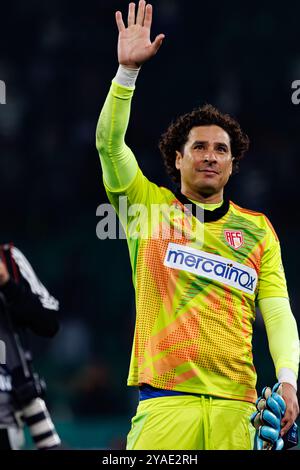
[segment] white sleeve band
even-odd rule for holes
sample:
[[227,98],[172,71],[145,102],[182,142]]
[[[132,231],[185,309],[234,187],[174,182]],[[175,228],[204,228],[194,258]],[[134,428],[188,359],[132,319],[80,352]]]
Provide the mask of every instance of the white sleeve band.
[[141,68],[134,69],[119,65],[119,67],[116,75],[113,80],[115,82],[122,86],[130,88],[134,88],[140,69]]
[[291,384],[295,389],[297,392],[297,382],[296,377],[294,371],[288,368],[281,368],[278,373],[278,381],[282,383],[283,382]]

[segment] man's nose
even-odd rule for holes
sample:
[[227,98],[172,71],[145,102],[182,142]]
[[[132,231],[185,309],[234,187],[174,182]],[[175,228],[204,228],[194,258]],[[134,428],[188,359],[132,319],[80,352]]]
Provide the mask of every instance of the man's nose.
[[215,161],[216,159],[216,157],[214,149],[208,149],[204,154],[204,160],[207,161]]

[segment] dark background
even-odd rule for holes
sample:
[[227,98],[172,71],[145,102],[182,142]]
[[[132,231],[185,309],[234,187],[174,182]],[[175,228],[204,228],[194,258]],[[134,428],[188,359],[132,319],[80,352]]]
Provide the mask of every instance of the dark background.
[[[95,129],[99,113],[117,68],[117,32],[113,13],[120,8],[127,18],[127,0],[88,0],[84,2],[63,0],[28,0],[7,2],[1,6],[0,51],[0,79],[5,81],[7,89],[7,105],[0,105],[0,160],[1,242],[12,240],[23,251],[50,292],[62,302],[62,329],[53,341],[33,339],[36,366],[47,379],[49,405],[65,443],[71,447],[118,447],[123,445],[137,399],[137,393],[127,389],[126,384],[134,322],[134,299],[126,240],[99,241],[96,236],[96,206],[107,201],[102,184],[101,170],[95,145]],[[157,146],[159,137],[173,119],[198,105],[208,102],[235,116],[251,138],[251,148],[241,167],[240,173],[232,178],[226,193],[238,204],[265,213],[271,220],[280,238],[294,316],[299,317],[298,265],[299,197],[299,129],[300,107],[291,103],[292,82],[300,78],[299,3],[247,2],[207,2],[175,0],[155,0],[153,35],[163,32],[167,36],[157,56],[143,67],[138,80],[127,138],[146,176],[159,184],[169,186]],[[262,320],[257,320],[254,351],[260,386],[275,382],[275,373],[269,357]]]

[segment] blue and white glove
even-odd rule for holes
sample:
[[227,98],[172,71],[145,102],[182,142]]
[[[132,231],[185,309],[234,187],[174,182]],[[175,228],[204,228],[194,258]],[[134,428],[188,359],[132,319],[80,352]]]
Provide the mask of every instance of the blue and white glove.
[[257,431],[255,439],[255,450],[282,450],[284,446],[284,442],[280,435],[281,425],[281,421],[286,409],[286,405],[282,397],[282,386],[280,383],[276,383],[273,388],[267,387],[263,388],[261,396],[257,399],[256,404],[257,411],[252,414],[250,418],[250,421]]

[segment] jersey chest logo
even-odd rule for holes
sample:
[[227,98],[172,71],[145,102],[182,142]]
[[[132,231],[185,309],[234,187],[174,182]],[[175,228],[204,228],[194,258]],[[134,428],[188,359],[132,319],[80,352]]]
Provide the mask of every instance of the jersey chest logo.
[[238,249],[242,246],[244,245],[244,239],[243,232],[240,230],[224,230],[224,232],[225,238],[228,244],[233,248],[237,250]]
[[222,283],[249,294],[254,294],[258,279],[257,272],[251,267],[221,256],[199,250],[186,245],[181,245],[169,242],[164,261],[164,266],[174,269],[186,271],[201,277]]

